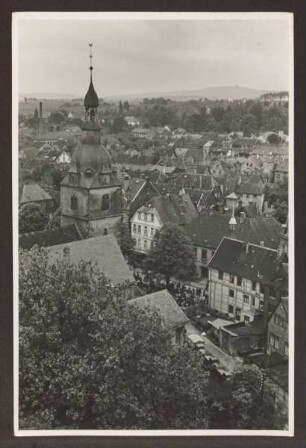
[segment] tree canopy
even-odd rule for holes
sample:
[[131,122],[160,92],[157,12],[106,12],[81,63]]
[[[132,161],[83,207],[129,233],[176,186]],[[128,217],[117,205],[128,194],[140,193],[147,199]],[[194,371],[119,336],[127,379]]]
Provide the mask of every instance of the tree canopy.
[[154,312],[142,311],[136,306],[115,299],[125,289],[124,284],[114,288],[96,267],[87,263],[71,266],[60,260],[50,265],[47,249],[36,247],[29,251],[21,251],[20,260],[20,427],[27,429],[77,428],[126,429],[207,427],[206,404],[207,371],[203,370],[199,356],[187,346],[176,347],[172,345],[169,331],[165,328],[159,316]]
[[29,203],[23,205],[19,211],[19,233],[26,233],[36,231],[44,230],[47,224],[49,219],[47,214],[39,204],[33,203]]
[[150,251],[146,264],[147,269],[163,275],[168,285],[171,278],[174,274],[177,278],[187,279],[193,276],[195,269],[193,246],[189,238],[185,234],[182,228],[173,224],[166,224],[160,231],[155,234],[153,245]]
[[282,429],[285,420],[275,414],[270,397],[261,395],[261,372],[256,367],[244,367],[235,373],[230,381],[217,384],[203,366],[200,354],[186,344],[182,346],[174,346],[171,341],[171,333],[157,313],[148,309],[142,310],[132,303],[124,301],[123,294],[128,284],[114,286],[93,264],[84,262],[74,265],[62,260],[50,259],[48,249],[35,246],[29,251],[20,250],[19,283],[19,425],[21,429],[176,429],[251,428]]

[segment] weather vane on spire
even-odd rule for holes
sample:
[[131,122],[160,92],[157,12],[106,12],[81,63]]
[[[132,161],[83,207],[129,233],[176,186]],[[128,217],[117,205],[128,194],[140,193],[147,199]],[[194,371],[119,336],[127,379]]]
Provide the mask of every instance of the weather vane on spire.
[[90,67],[89,67],[91,71],[93,70],[92,61],[92,56],[93,58],[92,53],[92,49],[93,43],[89,43],[90,51],[90,57],[89,55],[90,61]]

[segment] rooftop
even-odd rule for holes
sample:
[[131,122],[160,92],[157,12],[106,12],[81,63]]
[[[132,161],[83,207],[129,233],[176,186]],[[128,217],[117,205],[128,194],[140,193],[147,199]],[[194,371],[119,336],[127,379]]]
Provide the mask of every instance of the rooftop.
[[52,201],[53,200],[51,196],[37,184],[25,184],[23,187],[22,195],[21,197],[20,204],[24,204],[30,202]]
[[263,315],[257,315],[259,316],[249,323],[240,322],[238,323],[233,323],[230,325],[226,325],[226,327],[223,326],[223,331],[230,334],[232,336],[240,336],[257,335],[261,335],[265,332]]
[[148,206],[154,207],[157,211],[163,224],[170,223],[181,225],[190,222],[196,215],[197,217],[197,212],[188,194],[174,195],[170,195],[163,196],[157,196],[153,198],[149,201]]
[[145,310],[155,311],[158,313],[165,324],[165,326],[171,329],[177,328],[187,323],[189,320],[187,317],[177,304],[171,294],[165,289],[160,291],[137,298],[131,299],[128,303],[138,306],[140,309]]
[[238,240],[244,241],[248,241],[254,244],[260,245],[261,242],[263,242],[264,246],[274,249],[278,248],[280,241],[280,237],[283,231],[282,226],[278,221],[273,218],[253,217],[255,218],[246,218],[243,222],[238,225],[234,232],[234,237]]
[[271,281],[276,277],[279,264],[277,251],[263,247],[229,238],[228,237],[224,237],[209,264],[209,268],[223,271],[248,279],[262,283]]
[[19,236],[19,248],[24,249],[30,249],[36,244],[40,246],[47,247],[53,246],[70,242],[82,239],[80,234],[75,225],[74,224],[65,227],[61,227],[57,229],[50,230],[46,230],[34,232],[26,233]]
[[195,246],[207,247],[209,248],[216,249],[225,235],[229,235],[230,232],[229,227],[230,214],[223,214],[215,213],[213,214],[207,214],[199,215],[194,219],[190,222],[184,226],[184,230]]
[[265,184],[263,183],[248,181],[250,182],[245,182],[237,186],[235,192],[239,194],[239,193],[250,194],[260,195],[264,193],[265,189]]
[[68,259],[71,264],[76,264],[82,261],[96,263],[98,267],[105,275],[108,278],[116,285],[125,281],[134,282],[134,278],[122,254],[119,246],[114,236],[112,235],[105,235],[78,241],[71,242],[50,247],[50,259],[64,258],[64,248],[68,248],[69,252]]

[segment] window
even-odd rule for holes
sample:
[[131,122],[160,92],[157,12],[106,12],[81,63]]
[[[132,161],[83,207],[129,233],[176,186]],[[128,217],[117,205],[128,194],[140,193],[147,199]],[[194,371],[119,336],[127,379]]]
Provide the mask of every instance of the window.
[[207,251],[206,249],[202,249],[201,255],[202,259],[202,262],[206,262],[207,260]]
[[255,307],[256,301],[255,302],[255,297],[252,297],[252,306]]
[[244,316],[244,321],[245,323],[249,323],[250,321],[250,317],[248,316]]
[[241,309],[237,307],[236,310],[236,320],[240,320],[241,314]]
[[243,295],[244,303],[249,304],[249,296],[245,294]]
[[241,286],[242,284],[242,278],[238,276],[237,279],[237,286]]
[[256,291],[256,281],[252,281],[252,290],[255,291]]
[[147,236],[148,236],[148,229],[146,225],[144,228],[144,235]]
[[234,291],[235,290],[231,289],[229,291],[229,297],[233,298],[234,296]]
[[148,214],[144,213],[144,221],[147,221],[147,215]]
[[235,280],[235,277],[232,275],[230,275],[230,283],[234,284]]
[[150,233],[151,236],[154,236],[154,228],[151,228]]
[[154,222],[154,214],[151,214],[151,222]]
[[136,233],[136,224],[133,224],[133,233]]
[[279,349],[279,338],[275,335],[272,333],[270,333],[270,344],[273,348],[278,349]]
[[274,322],[277,326],[278,325],[282,327],[285,327],[285,322],[283,318],[283,317],[278,314],[275,314],[274,317]]
[[101,210],[105,210],[103,211],[109,210],[109,195],[107,194],[102,196]]
[[229,314],[233,314],[234,310],[234,309],[233,305],[228,305],[228,312]]
[[138,225],[138,234],[141,234],[141,225]]
[[77,210],[77,198],[74,193],[71,197],[71,209],[73,210]]
[[223,280],[223,271],[219,271],[218,274],[218,276],[219,280]]
[[144,250],[148,249],[147,248],[147,240],[144,240]]
[[141,213],[138,213],[138,220],[141,220]]
[[141,247],[141,240],[139,239],[137,239],[137,246],[140,247]]

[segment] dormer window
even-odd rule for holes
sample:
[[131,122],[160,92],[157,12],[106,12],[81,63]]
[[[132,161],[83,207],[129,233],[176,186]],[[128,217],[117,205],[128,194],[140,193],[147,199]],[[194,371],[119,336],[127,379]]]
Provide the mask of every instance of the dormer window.
[[92,177],[93,173],[93,172],[91,169],[87,169],[85,172],[85,176],[88,178]]
[[71,197],[71,209],[73,210],[77,210],[77,198],[75,194],[74,193]]
[[108,175],[100,175],[100,181],[102,185],[109,185],[110,183],[110,176]]
[[106,194],[102,196],[101,210],[104,211],[110,210],[109,209],[109,196],[110,195]]

